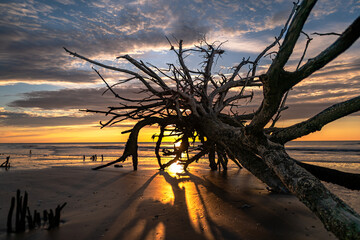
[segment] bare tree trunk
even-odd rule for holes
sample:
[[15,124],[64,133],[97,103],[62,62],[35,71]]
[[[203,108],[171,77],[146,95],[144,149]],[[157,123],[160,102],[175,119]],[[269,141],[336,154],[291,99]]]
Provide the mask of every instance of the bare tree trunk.
[[228,152],[240,162],[242,166],[263,182],[268,185],[271,190],[277,192],[288,193],[288,190],[272,170],[266,165],[264,161],[246,148],[242,143],[242,130],[225,124],[221,122],[206,118],[198,122],[202,125],[198,127],[200,127],[205,135],[217,144],[224,148]]
[[[326,228],[331,231],[340,239],[360,239],[360,215],[340,199],[329,191],[319,180],[303,168],[296,164],[296,162],[287,155],[282,145],[270,141],[264,136],[259,136],[255,137],[246,134],[246,131],[239,128],[235,128],[217,121],[208,119],[202,121],[204,134],[216,143],[221,145],[231,151],[241,164],[261,180],[270,186],[274,180],[277,183],[279,178],[282,184],[320,218]],[[254,149],[257,153],[258,157],[252,157],[246,149]],[[258,177],[258,172],[259,168],[264,170]]]
[[305,163],[293,160],[297,162],[295,163],[305,169],[309,172],[315,176],[320,180],[327,182],[329,182],[354,190],[360,190],[360,174],[351,173],[339,171],[335,169],[332,169]]
[[260,154],[266,163],[277,175],[292,193],[298,197],[300,201],[304,203],[310,210],[316,214],[323,223],[326,229],[332,232],[340,239],[360,239],[360,215],[335,195],[330,192],[319,180],[304,169],[296,164],[283,150],[270,148],[265,146],[258,146],[259,154]]

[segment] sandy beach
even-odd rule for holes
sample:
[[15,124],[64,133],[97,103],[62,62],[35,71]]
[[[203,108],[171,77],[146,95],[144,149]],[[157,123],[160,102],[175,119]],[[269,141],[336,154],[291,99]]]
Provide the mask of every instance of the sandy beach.
[[[1,187],[0,196],[0,239],[156,239],[335,239],[332,233],[327,232],[320,221],[301,203],[293,196],[268,193],[263,184],[245,170],[231,170],[226,174],[198,169],[193,169],[187,173],[178,175],[173,173],[148,169],[133,171],[130,167],[118,168],[109,168],[94,172],[87,167],[54,167],[48,169],[17,171],[1,171],[0,176]],[[67,202],[67,206],[62,211],[62,222],[59,228],[52,230],[39,229],[20,234],[6,234],[6,219],[10,204],[11,197],[15,195],[17,189],[26,190],[29,194],[29,205],[32,210],[54,209],[58,205]],[[356,205],[358,200],[350,197],[350,204]]]

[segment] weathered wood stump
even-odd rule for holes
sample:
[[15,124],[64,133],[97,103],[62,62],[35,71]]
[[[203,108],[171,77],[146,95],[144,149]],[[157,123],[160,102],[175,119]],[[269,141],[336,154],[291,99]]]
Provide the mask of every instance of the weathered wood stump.
[[[47,226],[48,231],[49,230],[59,226],[61,217],[61,210],[66,206],[66,202],[60,206],[59,204],[55,210],[55,215],[52,209],[50,209],[50,213],[46,210],[43,211],[43,220],[41,220],[41,216],[39,211],[35,210],[32,217],[30,209],[28,206],[28,193],[25,191],[24,197],[21,196],[20,190],[17,190],[16,197],[12,197],[9,211],[7,219],[7,233],[20,233],[26,231],[26,222],[27,220],[29,230],[33,230],[33,229]],[[13,229],[13,214],[15,206],[15,200],[16,202],[15,225],[15,229]]]

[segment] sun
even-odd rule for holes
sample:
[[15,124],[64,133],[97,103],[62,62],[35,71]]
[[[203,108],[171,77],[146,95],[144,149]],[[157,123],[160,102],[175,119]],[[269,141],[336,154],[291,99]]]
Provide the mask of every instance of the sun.
[[170,165],[167,169],[168,173],[172,176],[175,177],[177,174],[184,173],[185,169],[184,171],[184,166],[178,161],[176,161],[176,162]]
[[179,148],[181,146],[181,142],[179,141],[174,143],[174,147]]

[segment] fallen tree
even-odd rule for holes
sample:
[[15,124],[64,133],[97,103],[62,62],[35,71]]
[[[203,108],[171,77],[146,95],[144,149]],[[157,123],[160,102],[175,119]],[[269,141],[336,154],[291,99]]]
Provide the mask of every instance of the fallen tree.
[[[135,171],[138,165],[137,144],[139,132],[144,126],[159,125],[160,132],[157,136],[155,152],[160,168],[164,169],[174,162],[179,160],[185,167],[207,154],[210,166],[214,170],[220,167],[227,168],[228,159],[245,168],[275,191],[292,193],[320,218],[326,228],[341,239],[360,239],[360,216],[339,198],[333,194],[321,183],[319,179],[347,186],[338,179],[342,172],[299,163],[287,154],[283,144],[318,130],[328,123],[360,110],[360,96],[334,105],[305,121],[285,128],[276,128],[275,124],[278,120],[282,111],[286,109],[286,100],[289,90],[340,55],[358,39],[360,34],[360,18],[356,19],[335,41],[318,55],[303,64],[302,62],[311,39],[302,29],[316,1],[312,0],[304,0],[300,4],[294,3],[294,7],[284,27],[275,41],[263,50],[254,60],[244,59],[228,74],[213,74],[214,61],[225,52],[221,48],[221,44],[203,42],[192,48],[185,48],[181,39],[175,46],[168,38],[171,49],[176,55],[178,64],[168,64],[168,68],[164,69],[136,60],[128,55],[117,57],[127,61],[139,70],[133,71],[102,64],[66,49],[71,55],[101,67],[123,73],[129,76],[111,87],[98,71],[94,69],[112,94],[120,100],[120,105],[103,110],[85,110],[86,112],[101,113],[111,117],[106,123],[100,122],[102,128],[129,119],[138,121],[133,128],[125,132],[130,133],[123,155],[117,160],[95,168],[99,169],[127,159],[131,155]],[[262,87],[263,98],[259,108],[253,113],[239,114],[233,110],[240,105],[240,101],[250,101],[254,95],[252,87]],[[140,99],[120,97],[116,92],[115,86],[137,81],[139,82],[147,96]],[[284,67],[288,61],[301,34],[305,34],[308,40],[295,71],[287,71]],[[168,135],[177,137],[177,141],[181,141],[180,146],[171,151],[166,149],[163,155],[175,155],[174,159],[167,163],[162,163],[160,151],[163,138]],[[201,55],[204,59],[201,69],[193,70],[186,65],[184,58],[190,54]],[[270,54],[274,57],[265,74],[256,74],[259,61]],[[190,142],[197,139],[202,145],[194,150]],[[359,179],[359,175],[345,175],[351,179]],[[180,160],[181,153],[187,154],[186,160]],[[349,188],[356,189],[356,184],[351,185]],[[247,71],[243,71],[245,67],[249,67]]]

